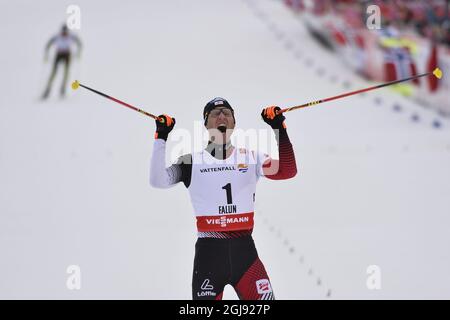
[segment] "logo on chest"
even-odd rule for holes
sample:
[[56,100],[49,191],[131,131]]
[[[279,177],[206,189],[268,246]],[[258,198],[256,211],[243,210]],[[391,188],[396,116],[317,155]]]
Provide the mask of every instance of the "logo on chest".
[[248,165],[244,164],[238,164],[238,168],[239,172],[244,173],[248,171]]
[[199,169],[200,173],[215,173],[235,171],[237,170],[238,171],[241,173],[245,173],[248,171],[249,167],[247,164],[241,163],[242,164],[238,164],[237,167],[233,165],[229,166],[217,167],[203,168]]
[[200,173],[211,173],[227,171],[234,171],[236,170],[235,166],[223,166],[221,167],[216,167],[206,168],[202,168],[200,169]]

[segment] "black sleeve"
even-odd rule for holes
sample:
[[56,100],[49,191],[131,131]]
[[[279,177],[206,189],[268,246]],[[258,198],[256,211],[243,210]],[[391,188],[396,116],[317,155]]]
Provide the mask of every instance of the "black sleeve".
[[192,154],[187,154],[178,158],[178,160],[176,164],[174,164],[174,165],[179,167],[181,171],[181,180],[184,184],[186,188],[188,188],[190,184],[191,180],[192,168]]

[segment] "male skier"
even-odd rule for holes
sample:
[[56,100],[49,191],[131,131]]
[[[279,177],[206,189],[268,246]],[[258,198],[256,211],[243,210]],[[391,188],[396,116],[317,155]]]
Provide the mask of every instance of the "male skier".
[[231,284],[240,299],[251,300],[267,300],[275,299],[270,281],[263,264],[259,258],[252,237],[256,183],[261,176],[274,180],[288,179],[294,177],[297,171],[294,153],[287,133],[283,114],[276,114],[280,108],[274,106],[263,109],[261,115],[264,121],[277,131],[276,137],[279,149],[279,160],[275,160],[264,154],[233,146],[229,140],[235,126],[234,110],[224,98],[215,98],[206,104],[203,113],[204,125],[208,130],[210,138],[205,150],[180,157],[177,163],[165,168],[165,156],[166,142],[168,135],[175,125],[175,119],[167,115],[159,115],[160,121],[156,120],[156,132],[150,170],[150,185],[159,188],[167,188],[173,186],[179,182],[183,182],[189,192],[197,221],[198,239],[196,243],[192,284],[192,299],[222,299],[223,291],[226,284]]
[[42,100],[48,98],[55,75],[59,64],[62,63],[64,64],[64,75],[60,90],[60,95],[63,96],[65,95],[65,90],[67,86],[68,74],[70,65],[71,57],[71,52],[73,44],[76,44],[78,48],[78,58],[81,53],[81,49],[82,45],[80,39],[76,35],[69,33],[68,27],[64,24],[61,29],[60,33],[52,37],[48,42],[45,49],[45,60],[48,61],[48,52],[52,44],[56,49],[56,53],[52,68],[52,70],[46,86],[46,88],[42,96]]

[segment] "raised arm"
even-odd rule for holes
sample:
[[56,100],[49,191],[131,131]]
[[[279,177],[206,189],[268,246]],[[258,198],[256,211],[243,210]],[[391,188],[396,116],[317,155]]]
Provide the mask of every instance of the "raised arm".
[[163,120],[155,120],[156,124],[155,141],[153,148],[152,159],[150,163],[150,186],[157,188],[169,188],[181,181],[181,168],[177,165],[173,165],[166,169],[166,140],[175,125],[175,119],[167,115],[160,115],[158,118]]
[[264,108],[261,114],[264,121],[271,126],[275,133],[277,142],[278,144],[279,160],[267,159],[262,165],[264,177],[274,180],[283,180],[293,178],[297,173],[297,169],[294,151],[292,145],[288,136],[286,126],[284,122],[285,118],[283,114],[277,114],[277,111],[281,109],[275,106]]

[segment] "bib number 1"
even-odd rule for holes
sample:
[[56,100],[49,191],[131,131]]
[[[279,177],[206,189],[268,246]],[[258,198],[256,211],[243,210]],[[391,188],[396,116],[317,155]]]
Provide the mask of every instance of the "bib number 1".
[[231,187],[231,183],[229,183],[227,184],[221,188],[225,190],[226,190],[227,202],[227,204],[232,204],[232,198]]

